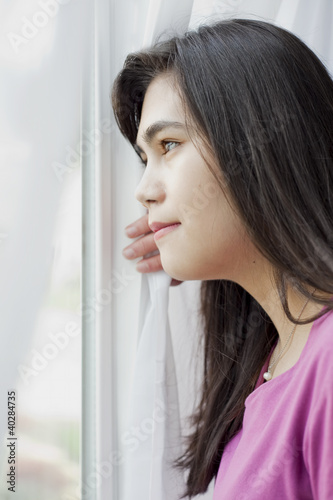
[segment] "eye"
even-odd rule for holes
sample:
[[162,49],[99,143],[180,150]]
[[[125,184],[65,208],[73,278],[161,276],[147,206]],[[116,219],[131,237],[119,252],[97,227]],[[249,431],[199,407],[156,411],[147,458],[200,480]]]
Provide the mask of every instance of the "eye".
[[[160,140],[158,144],[161,149],[162,147],[163,153],[161,154],[165,155],[169,152],[174,149],[181,144],[177,141],[164,140]],[[137,151],[137,152],[139,159],[140,165],[142,168],[146,168],[148,162],[147,158],[145,161],[142,157],[139,151]]]
[[161,142],[160,140],[160,145],[162,146],[165,151],[164,155],[165,154],[172,150],[179,145],[179,142],[175,141],[162,140]]

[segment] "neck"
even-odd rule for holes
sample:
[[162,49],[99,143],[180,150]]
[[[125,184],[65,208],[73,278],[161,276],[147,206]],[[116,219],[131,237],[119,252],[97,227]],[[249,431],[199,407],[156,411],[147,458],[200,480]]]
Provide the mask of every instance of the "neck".
[[[244,288],[253,296],[265,311],[274,324],[279,335],[279,345],[283,347],[287,341],[291,331],[295,325],[293,322],[288,319],[283,309],[273,277],[272,266],[263,258],[259,271],[259,259],[256,259],[252,275],[248,275],[246,280],[239,283]],[[287,298],[290,311],[293,317],[297,318],[301,312],[304,305],[306,305],[300,317],[303,320],[316,314],[324,307],[310,299],[307,303],[308,299],[290,287],[287,291]],[[310,332],[313,322],[302,325],[297,325],[290,344],[290,346],[294,338],[303,337]],[[315,288],[308,288],[312,294]],[[316,295],[321,294],[317,289]]]

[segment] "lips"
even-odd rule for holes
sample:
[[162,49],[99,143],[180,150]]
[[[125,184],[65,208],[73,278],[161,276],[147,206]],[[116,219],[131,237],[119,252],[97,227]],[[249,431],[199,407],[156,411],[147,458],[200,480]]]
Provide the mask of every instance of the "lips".
[[154,237],[155,242],[164,236],[171,232],[172,232],[178,228],[181,224],[180,223],[177,223],[173,224],[167,225],[159,229],[155,232]]
[[177,222],[166,222],[168,223],[160,222],[153,222],[149,224],[150,229],[155,233],[156,232],[163,228],[174,225],[180,224],[180,223],[176,221]]

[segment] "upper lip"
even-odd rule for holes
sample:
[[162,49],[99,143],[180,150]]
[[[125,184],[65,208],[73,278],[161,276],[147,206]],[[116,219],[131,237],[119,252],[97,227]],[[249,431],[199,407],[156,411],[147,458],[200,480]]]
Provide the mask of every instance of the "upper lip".
[[150,229],[154,232],[156,232],[161,229],[165,227],[167,227],[171,225],[178,224],[180,223],[176,221],[174,222],[165,222],[167,223],[161,222],[155,222],[149,223],[149,225]]

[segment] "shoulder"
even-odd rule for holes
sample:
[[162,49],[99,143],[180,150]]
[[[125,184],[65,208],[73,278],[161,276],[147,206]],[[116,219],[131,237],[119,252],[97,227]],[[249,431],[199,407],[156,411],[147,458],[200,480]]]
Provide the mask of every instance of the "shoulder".
[[314,322],[306,345],[304,349],[304,354],[297,370],[297,377],[301,385],[303,385],[308,397],[318,402],[328,397],[333,399],[333,311],[330,311]]
[[332,498],[333,490],[333,456],[331,450],[331,444],[333,440],[333,318],[333,312],[329,312],[314,323],[309,345],[307,351],[307,355],[304,359],[303,367],[307,372],[304,397],[308,400],[308,408],[303,443],[303,453],[305,464],[309,474],[312,490],[315,498],[327,499]]
[[315,360],[319,358],[322,359],[333,355],[333,311],[329,311],[314,322],[312,327],[308,341],[309,341],[309,345],[307,351],[308,355]]

